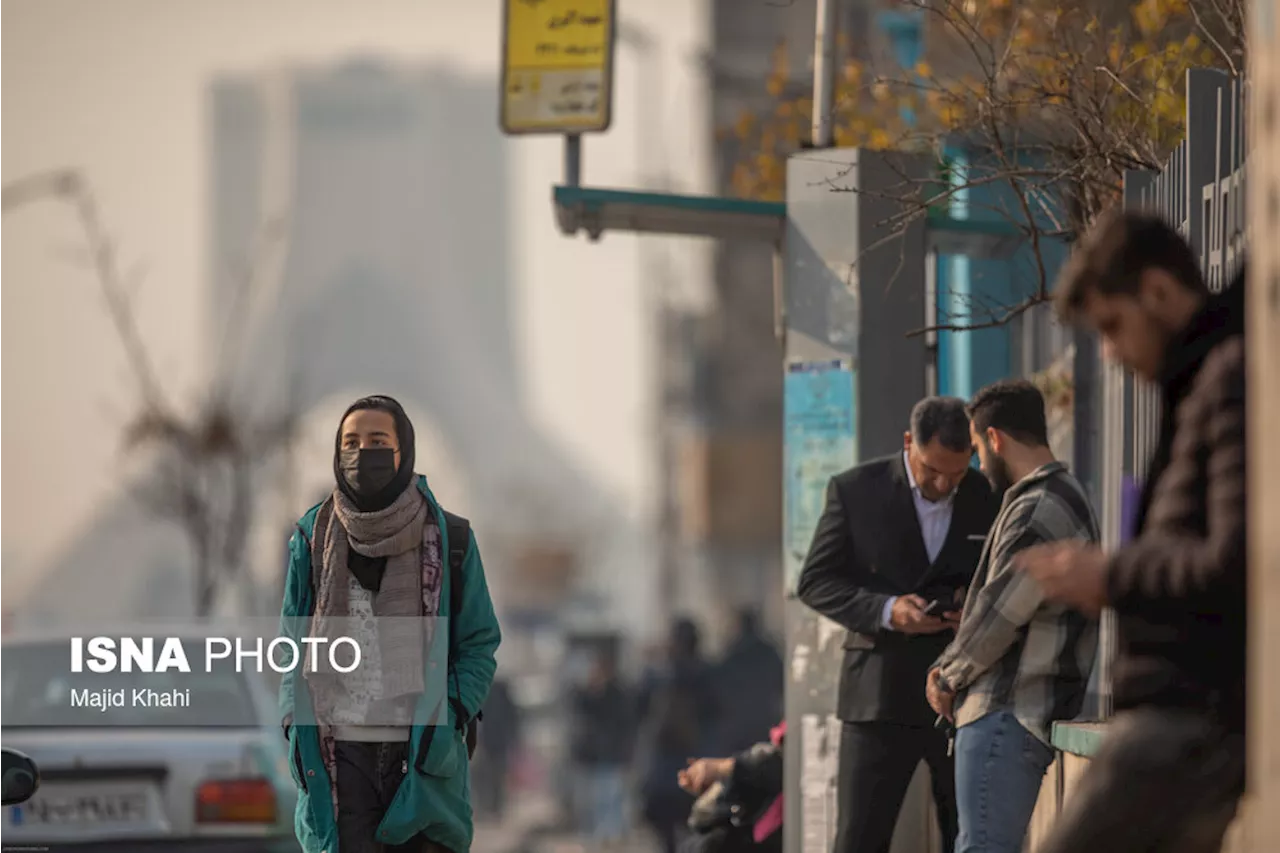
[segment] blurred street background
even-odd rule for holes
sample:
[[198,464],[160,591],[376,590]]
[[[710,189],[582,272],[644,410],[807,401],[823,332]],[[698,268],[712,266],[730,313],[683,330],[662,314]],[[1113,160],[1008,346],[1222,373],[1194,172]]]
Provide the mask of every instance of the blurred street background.
[[[536,828],[548,849],[571,842],[581,822],[582,767],[603,747],[619,776],[629,844],[644,849],[634,792],[643,773],[644,674],[665,663],[672,622],[685,617],[699,629],[698,665],[723,670],[725,691],[768,685],[754,715],[698,736],[751,742],[780,718],[781,393],[768,250],[755,245],[611,234],[597,246],[558,233],[547,199],[562,164],[558,137],[505,138],[498,129],[501,3],[171,2],[164,0],[14,0],[3,10],[4,224],[4,634],[100,625],[269,615],[278,611],[287,539],[298,516],[332,487],[332,432],[347,401],[371,391],[398,396],[418,427],[418,465],[446,506],[473,519],[502,622],[500,709],[488,708],[476,776],[481,850],[504,848],[514,828]],[[588,143],[584,174],[600,185],[711,194],[727,191],[738,153],[721,128],[749,104],[773,102],[763,83],[778,39],[812,32],[813,3],[755,3],[748,17],[732,1],[619,3],[613,128]],[[575,702],[606,659],[628,720],[613,744],[575,743]],[[752,628],[736,647],[744,612]]]
[[[785,597],[821,501],[821,467],[785,464],[784,361],[802,351],[856,352],[861,274],[878,287],[880,270],[851,248],[792,246],[787,276],[839,284],[802,318],[786,317],[781,251],[765,239],[563,233],[551,189],[568,177],[562,136],[506,136],[500,128],[504,3],[433,0],[8,0],[3,5],[3,563],[4,704],[35,714],[62,701],[67,687],[45,656],[69,633],[150,623],[215,627],[278,614],[294,522],[333,488],[333,435],[347,403],[370,392],[396,396],[417,428],[417,465],[444,506],[472,520],[504,635],[472,774],[477,853],[669,852],[692,803],[675,781],[689,758],[730,755],[765,739],[784,715],[784,680],[815,744],[804,757],[805,853],[824,848],[837,722],[824,696],[838,676],[839,632]],[[1128,171],[1158,172],[1189,132],[1184,117],[1212,101],[1218,111],[1200,130],[1232,141],[1202,179],[1226,181],[1220,198],[1218,274],[1243,258],[1243,99],[1243,0],[1089,0],[1064,11],[1055,0],[833,0],[831,147],[927,152],[930,172],[915,182],[941,194],[900,217],[920,244],[911,337],[887,330],[881,384],[966,397],[997,377],[1031,376],[1046,395],[1054,449],[1087,482],[1114,545],[1135,480],[1132,424],[1157,410],[1121,371],[1101,366],[1095,343],[1057,325],[1045,301],[1074,229],[1124,197]],[[582,137],[581,186],[753,202],[771,228],[783,222],[788,156],[810,146],[817,0],[617,0],[609,130]],[[253,849],[293,850],[289,777],[273,712],[259,710],[276,685],[228,677],[226,697],[257,717],[235,736],[177,730],[123,747],[194,775],[239,761],[271,780]],[[1025,181],[1023,141],[993,149],[979,116],[1046,131],[1034,181]],[[29,732],[31,753],[80,757],[103,745]],[[910,346],[921,375],[895,383],[893,358]],[[67,841],[102,840],[121,827],[64,826]],[[877,414],[893,446],[910,407]],[[827,187],[803,227],[823,232]],[[190,819],[196,789],[169,804]],[[1064,137],[1097,142],[1087,153],[1055,144]],[[795,783],[801,760],[792,742],[787,774]],[[1044,98],[1028,109],[1020,85]]]

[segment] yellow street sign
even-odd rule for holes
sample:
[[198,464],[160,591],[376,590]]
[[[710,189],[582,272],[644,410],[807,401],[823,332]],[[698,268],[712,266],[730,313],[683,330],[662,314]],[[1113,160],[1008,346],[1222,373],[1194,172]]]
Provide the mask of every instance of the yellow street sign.
[[600,132],[608,128],[611,118],[612,68],[615,22],[615,0],[504,0],[504,37],[501,106],[501,127],[507,134]]

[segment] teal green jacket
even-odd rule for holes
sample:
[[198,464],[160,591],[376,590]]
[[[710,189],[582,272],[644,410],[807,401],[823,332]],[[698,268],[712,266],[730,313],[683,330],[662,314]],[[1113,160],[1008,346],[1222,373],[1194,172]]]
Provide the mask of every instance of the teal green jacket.
[[[424,681],[428,686],[416,708],[410,743],[410,767],[377,831],[377,842],[401,845],[419,833],[457,853],[468,853],[473,836],[468,757],[462,729],[469,720],[458,720],[459,715],[476,716],[487,696],[496,670],[495,652],[500,643],[500,631],[485,578],[482,561],[473,535],[462,570],[463,590],[450,630],[437,630],[426,655]],[[283,675],[280,690],[281,716],[292,723],[288,728],[291,773],[299,791],[295,817],[295,832],[305,853],[339,853],[330,781],[322,758],[319,734],[307,680],[298,666]],[[281,616],[281,634],[298,641],[314,611],[310,544],[319,505],[305,513],[289,543],[290,557]],[[446,564],[441,593],[442,610],[451,599],[451,572],[447,570],[448,531],[441,523],[442,552]],[[424,478],[419,478],[419,489],[434,509],[436,518],[444,517]],[[439,680],[434,674],[447,670],[448,703],[439,704]],[[432,712],[441,709],[447,717],[448,725],[428,726]],[[455,645],[450,669],[449,638]]]

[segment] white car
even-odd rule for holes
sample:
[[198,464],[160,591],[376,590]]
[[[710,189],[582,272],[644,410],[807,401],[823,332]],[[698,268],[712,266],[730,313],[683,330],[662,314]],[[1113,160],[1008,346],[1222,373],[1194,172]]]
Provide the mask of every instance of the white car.
[[[178,849],[195,853],[282,853],[299,850],[292,828],[296,796],[272,691],[257,672],[236,672],[234,661],[217,662],[212,672],[204,672],[204,638],[209,632],[177,632],[194,672],[72,672],[69,636],[5,637],[2,646],[3,745],[29,755],[39,769],[39,790],[26,802],[4,806],[1,824],[5,846],[60,849],[68,843],[84,850],[140,853]],[[181,696],[190,689],[190,704],[155,705],[148,697]],[[132,699],[135,690],[144,691],[140,705]],[[108,697],[87,707],[91,697]]]

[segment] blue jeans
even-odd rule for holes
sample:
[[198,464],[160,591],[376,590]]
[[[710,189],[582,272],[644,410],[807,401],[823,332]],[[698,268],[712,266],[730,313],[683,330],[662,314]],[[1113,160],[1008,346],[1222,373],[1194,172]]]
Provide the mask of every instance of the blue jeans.
[[579,768],[576,796],[579,828],[594,841],[619,841],[627,834],[627,796],[625,771],[622,766],[599,765]]
[[1021,853],[1025,837],[1046,771],[1055,756],[1053,750],[1025,729],[1012,714],[1006,711],[996,711],[958,730],[955,739],[956,791],[959,827],[955,853]]

